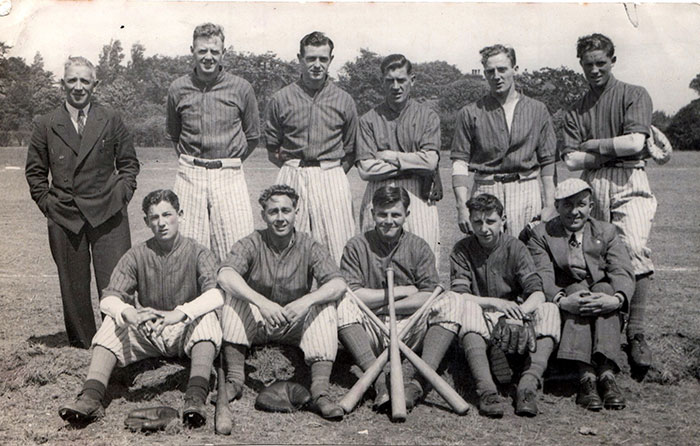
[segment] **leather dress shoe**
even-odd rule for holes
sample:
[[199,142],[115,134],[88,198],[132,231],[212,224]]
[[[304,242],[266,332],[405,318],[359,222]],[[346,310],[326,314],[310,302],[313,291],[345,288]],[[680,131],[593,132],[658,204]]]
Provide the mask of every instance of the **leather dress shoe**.
[[314,411],[319,414],[325,419],[334,421],[338,421],[342,419],[344,415],[344,411],[338,404],[331,400],[327,395],[321,395],[314,399],[311,406]]
[[383,412],[388,410],[390,400],[390,396],[388,390],[385,386],[379,389],[376,389],[376,395],[373,404],[373,410],[377,412]]
[[200,401],[194,398],[186,398],[184,403],[183,414],[183,422],[186,427],[197,428],[206,424],[206,409],[204,401]]
[[576,401],[577,404],[591,411],[600,411],[603,407],[603,403],[598,393],[596,386],[596,379],[585,379],[580,382],[579,389]]
[[102,403],[98,400],[84,396],[82,392],[81,392],[74,401],[64,405],[64,406],[59,409],[59,414],[62,419],[72,424],[82,424],[89,423],[100,418],[104,417],[105,413]]
[[619,388],[614,377],[615,376],[605,376],[599,379],[599,386],[601,395],[605,409],[618,410],[624,409],[626,406],[625,398]]
[[628,341],[629,345],[629,355],[630,365],[642,368],[647,368],[651,366],[652,362],[652,354],[651,349],[647,343],[643,334],[636,334]]
[[417,383],[412,381],[405,385],[404,390],[407,411],[411,411],[415,407],[417,406],[423,395],[423,388]]
[[504,414],[503,403],[497,393],[486,393],[481,396],[479,400],[479,414],[492,418],[501,418]]
[[534,417],[538,414],[537,401],[537,391],[529,386],[523,387],[519,386],[517,390],[515,414],[519,416]]

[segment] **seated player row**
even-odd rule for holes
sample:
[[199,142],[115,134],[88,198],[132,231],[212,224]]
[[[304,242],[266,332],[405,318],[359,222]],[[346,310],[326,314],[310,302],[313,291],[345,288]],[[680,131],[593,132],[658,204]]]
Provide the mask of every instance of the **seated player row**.
[[[388,343],[386,335],[375,327],[360,307],[367,307],[387,323],[385,268],[395,270],[394,293],[402,340],[412,348],[422,349],[422,359],[435,371],[455,338],[464,351],[475,384],[481,414],[500,418],[505,410],[492,375],[509,378],[511,367],[500,342],[488,342],[506,325],[511,336],[520,336],[518,353],[527,359],[518,384],[515,413],[525,416],[537,415],[537,393],[547,361],[558,343],[558,358],[575,361],[580,371],[579,404],[591,410],[625,408],[625,400],[614,380],[620,357],[620,313],[634,289],[631,262],[612,225],[591,219],[591,187],[580,179],[562,181],[554,193],[558,217],[536,226],[528,243],[530,252],[522,242],[502,232],[505,216],[499,199],[486,193],[467,201],[473,233],[456,243],[451,255],[451,291],[443,292],[426,312],[421,308],[438,284],[434,255],[426,242],[403,228],[412,206],[408,192],[401,187],[384,186],[372,194],[374,228],[347,242],[339,270],[325,246],[294,228],[300,196],[288,185],[274,185],[263,192],[259,200],[266,226],[235,243],[226,259],[217,266],[212,252],[178,232],[183,213],[176,195],[167,189],[149,193],[143,201],[144,220],[155,236],[127,251],[115,269],[100,308],[107,316],[92,342],[94,349],[87,378],[76,400],[59,409],[60,416],[71,423],[86,423],[105,415],[102,403],[114,365],[123,366],[148,357],[190,356],[191,364],[183,411],[183,421],[194,428],[206,423],[210,371],[217,351],[222,351],[228,397],[232,400],[241,397],[245,382],[244,363],[247,350],[253,345],[279,342],[299,346],[311,371],[311,407],[326,419],[338,420],[346,413],[329,394],[329,378],[340,340],[364,371]],[[422,376],[409,372],[404,384],[407,408],[417,405],[428,389]],[[390,400],[384,372],[374,382],[376,410],[384,410]],[[220,321],[213,311],[223,305]]]

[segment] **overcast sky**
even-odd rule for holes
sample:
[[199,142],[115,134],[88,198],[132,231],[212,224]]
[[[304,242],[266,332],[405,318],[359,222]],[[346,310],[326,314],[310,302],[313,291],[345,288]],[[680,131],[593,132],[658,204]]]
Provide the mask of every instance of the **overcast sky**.
[[44,58],[46,67],[60,77],[63,60],[69,55],[83,55],[96,62],[102,46],[111,39],[120,39],[127,55],[132,44],[139,42],[145,45],[147,54],[180,55],[189,53],[192,29],[199,23],[209,21],[221,24],[226,31],[226,45],[233,45],[236,50],[256,53],[273,52],[285,60],[293,59],[298,51],[298,41],[305,33],[315,30],[325,31],[336,42],[335,59],[330,69],[334,75],[345,62],[358,56],[361,47],[384,55],[399,51],[415,62],[445,60],[465,72],[480,67],[478,49],[497,42],[514,45],[520,70],[565,66],[581,71],[574,53],[577,36],[602,31],[616,43],[618,60],[614,72],[619,79],[647,87],[656,108],[671,113],[698,97],[687,85],[700,71],[700,6],[692,4],[643,4],[630,7],[631,21],[622,4],[491,4],[447,3],[245,3],[77,1],[69,2],[14,0],[11,15],[0,18],[0,40],[12,46],[11,55],[23,57],[30,63],[37,50]]

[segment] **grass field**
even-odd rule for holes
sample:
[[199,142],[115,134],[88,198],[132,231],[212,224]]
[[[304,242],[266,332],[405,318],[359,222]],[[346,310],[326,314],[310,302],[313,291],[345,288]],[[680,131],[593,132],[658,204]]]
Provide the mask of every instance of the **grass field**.
[[[213,405],[206,428],[191,431],[175,428],[163,433],[146,436],[125,431],[123,421],[128,410],[166,403],[179,409],[187,375],[183,361],[147,361],[116,372],[110,383],[106,418],[83,429],[69,428],[57,415],[58,406],[78,393],[89,364],[89,352],[68,347],[64,330],[56,269],[49,252],[45,220],[30,198],[23,173],[26,148],[0,148],[0,247],[0,406],[0,444],[222,444],[241,443],[264,444],[502,444],[506,445],[609,444],[700,444],[697,412],[700,399],[700,311],[696,300],[700,290],[700,153],[677,153],[668,165],[649,168],[650,182],[659,202],[650,244],[658,271],[652,283],[647,332],[654,352],[655,364],[642,384],[623,373],[619,382],[628,399],[628,408],[620,412],[591,413],[575,407],[573,382],[549,379],[538,405],[543,413],[534,419],[521,419],[508,412],[502,420],[480,418],[474,410],[462,418],[453,414],[435,391],[400,424],[392,424],[386,416],[373,414],[368,400],[340,423],[331,423],[305,411],[288,415],[259,413],[252,407],[258,388],[277,378],[309,379],[302,371],[300,353],[293,349],[267,348],[255,350],[247,362],[248,382],[243,399],[233,404],[236,425],[232,437],[216,437],[213,432]],[[151,236],[140,216],[140,202],[146,193],[156,188],[172,187],[177,166],[173,152],[166,149],[139,149],[142,165],[138,189],[129,207],[133,243]],[[446,196],[439,204],[441,223],[440,277],[447,282],[449,249],[461,237],[455,223],[454,199],[447,182]],[[259,149],[245,165],[252,202],[274,178],[277,170],[265,160],[264,151]],[[460,351],[454,348],[441,373],[472,403],[476,402]],[[331,389],[340,397],[355,381],[347,355],[341,353],[334,369]],[[349,174],[357,213],[365,186],[354,170]],[[449,179],[448,162],[443,159],[443,179]]]

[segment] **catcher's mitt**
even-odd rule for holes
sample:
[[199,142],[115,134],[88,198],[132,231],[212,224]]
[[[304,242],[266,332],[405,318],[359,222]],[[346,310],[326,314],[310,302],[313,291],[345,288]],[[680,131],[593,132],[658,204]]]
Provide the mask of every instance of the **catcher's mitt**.
[[286,413],[293,412],[299,409],[309,402],[311,398],[309,391],[303,386],[299,384],[287,381],[278,381],[267,387],[261,391],[256,399],[255,406],[256,409],[270,412],[281,412]]
[[498,346],[504,353],[522,355],[528,352],[534,352],[536,348],[536,336],[531,318],[527,317],[520,321],[509,319],[505,316],[501,316],[491,333],[491,343]]
[[164,430],[169,424],[172,421],[179,418],[179,414],[177,410],[171,407],[165,406],[154,407],[134,410],[130,412],[125,420],[126,427],[133,431],[153,431]]
[[672,152],[672,146],[670,142],[662,131],[652,125],[651,128],[651,135],[645,140],[645,149],[656,163],[662,165],[666,163],[670,160]]

